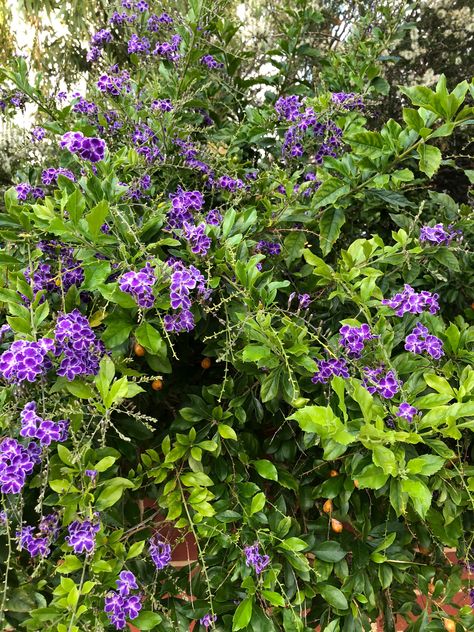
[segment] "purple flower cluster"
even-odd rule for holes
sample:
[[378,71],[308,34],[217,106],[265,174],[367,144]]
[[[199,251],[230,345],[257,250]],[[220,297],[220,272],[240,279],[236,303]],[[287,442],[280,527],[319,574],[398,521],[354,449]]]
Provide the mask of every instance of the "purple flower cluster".
[[64,134],[60,143],[61,148],[67,148],[71,153],[76,154],[83,159],[94,163],[104,159],[105,155],[106,145],[105,141],[99,138],[91,137],[86,137],[80,132],[75,132],[71,131]]
[[132,142],[135,144],[137,153],[144,156],[147,161],[151,163],[157,160],[162,160],[162,155],[159,146],[159,139],[153,130],[147,125],[143,123],[136,127],[131,137]]
[[44,557],[49,556],[51,543],[56,539],[59,532],[59,517],[55,514],[49,514],[41,520],[36,534],[33,526],[26,526],[21,528],[16,532],[16,536],[19,542],[18,550],[26,549],[31,557],[41,556]]
[[168,227],[182,229],[185,221],[191,223],[193,220],[193,216],[192,211],[201,211],[204,204],[204,196],[198,191],[184,191],[180,186],[176,193],[168,195],[171,200],[171,209],[167,212]]
[[270,241],[260,240],[255,247],[255,252],[260,253],[266,254],[272,256],[278,256],[281,252],[281,246],[279,243]]
[[102,50],[106,44],[111,42],[113,39],[111,32],[107,29],[102,29],[91,37],[91,47],[87,54],[86,59],[87,61],[92,62],[97,61],[101,56]]
[[102,92],[107,93],[113,96],[118,96],[122,94],[122,91],[129,92],[131,90],[129,78],[131,77],[127,71],[122,71],[122,73],[113,75],[103,74],[98,78],[97,85],[98,89]]
[[446,229],[442,223],[438,223],[433,227],[427,226],[423,226],[420,231],[420,242],[430,242],[437,245],[449,245],[453,239],[460,239],[462,235],[462,231],[453,229],[453,225],[449,225]]
[[16,439],[7,437],[0,443],[0,492],[7,494],[11,493],[17,494],[21,491],[26,481],[26,476],[31,473],[36,463],[40,462],[40,458],[41,450],[37,444],[32,441],[25,449]]
[[28,183],[21,183],[15,186],[18,201],[27,201],[29,197],[34,200],[41,199],[45,198],[45,193],[41,187],[33,187]]
[[68,169],[60,167],[58,168],[49,168],[43,171],[41,176],[42,182],[45,185],[56,184],[58,176],[60,175],[65,177],[72,181],[76,181],[75,175]]
[[159,110],[163,112],[169,112],[173,110],[173,105],[170,99],[166,98],[167,99],[159,99],[152,101],[151,106],[152,110]]
[[140,54],[147,55],[150,53],[151,45],[150,40],[146,37],[140,38],[137,34],[133,34],[130,39],[128,43],[128,54]]
[[211,209],[213,210],[209,211],[205,218],[206,223],[210,225],[217,226],[219,226],[222,220],[222,216],[218,209]]
[[100,522],[95,519],[99,516],[95,514],[94,519],[81,521],[77,520],[68,525],[68,531],[69,535],[65,538],[67,544],[73,548],[75,554],[81,554],[83,553],[90,554],[94,551],[95,545],[95,537],[100,529]]
[[210,69],[219,69],[223,67],[223,63],[218,62],[211,54],[205,54],[200,60],[201,65],[205,65]]
[[206,300],[210,295],[210,291],[206,286],[206,282],[204,277],[198,269],[191,265],[187,269],[181,261],[177,261],[171,264],[173,269],[171,276],[170,295],[171,307],[175,310],[181,310],[177,313],[173,314],[169,314],[164,317],[164,326],[166,331],[179,333],[183,331],[190,331],[195,327],[194,316],[190,310],[191,304],[191,300],[190,295],[192,290],[197,289],[198,294]]
[[365,341],[378,337],[372,334],[368,325],[363,323],[360,327],[352,327],[348,325],[343,325],[339,331],[340,336],[339,343],[347,349],[349,357],[359,357],[364,349]]
[[91,120],[96,120],[98,112],[98,107],[94,102],[90,102],[85,99],[78,94],[79,99],[72,107],[72,111],[77,113],[81,113],[87,115]]
[[151,177],[148,175],[144,175],[136,181],[130,184],[128,190],[125,195],[129,199],[137,201],[150,197],[145,193],[151,186]]
[[300,99],[297,95],[292,95],[287,97],[280,97],[275,104],[275,109],[277,113],[280,120],[285,120],[291,122],[293,122],[297,120],[300,114],[300,109],[302,106]]
[[383,299],[382,304],[390,307],[395,310],[396,315],[401,317],[405,313],[421,314],[427,307],[431,314],[435,314],[439,309],[439,305],[437,301],[439,297],[438,293],[432,294],[426,290],[419,293],[415,292],[411,285],[405,284],[403,292],[395,294],[391,299]]
[[41,338],[37,342],[33,341],[17,340],[12,343],[9,349],[4,352],[0,357],[0,374],[8,381],[18,383],[25,381],[34,382],[38,376],[44,373],[52,367],[51,361],[46,355],[55,349],[54,340],[47,338]]
[[288,309],[290,309],[292,303],[296,296],[298,299],[298,305],[297,309],[299,310],[308,308],[311,303],[311,296],[305,293],[303,294],[296,294],[296,292],[292,292],[289,296],[288,301]]
[[55,336],[57,344],[56,354],[62,358],[57,374],[65,377],[71,382],[77,375],[96,375],[99,369],[99,362],[105,352],[105,347],[92,330],[86,317],[81,314],[80,310],[76,309],[69,313],[59,316],[55,330]]
[[118,592],[113,591],[109,591],[105,598],[104,610],[110,622],[116,629],[120,630],[126,628],[126,618],[133,620],[137,617],[142,607],[142,599],[140,594],[136,595],[131,594],[131,590],[137,590],[138,586],[134,574],[129,571],[122,571],[116,581],[117,588]]
[[372,394],[377,393],[387,399],[391,399],[399,390],[400,384],[392,370],[384,373],[384,367],[381,366],[374,369],[367,367],[364,368],[365,377],[363,381],[363,386]]
[[217,619],[217,615],[213,615],[209,613],[207,613],[199,620],[200,624],[205,627],[206,630],[213,625],[213,624]]
[[207,236],[205,232],[206,228],[206,224],[202,221],[199,225],[195,226],[185,221],[183,224],[184,235],[190,246],[193,253],[202,256],[206,255],[211,245],[211,238]]
[[171,559],[171,546],[168,544],[161,541],[159,534],[155,533],[149,540],[149,551],[151,558],[155,565],[158,570],[162,570],[164,568],[170,563]]
[[245,548],[244,551],[246,558],[246,566],[254,568],[258,576],[266,567],[270,563],[270,559],[268,555],[261,555],[259,551],[259,545],[257,542],[253,545]]
[[80,264],[82,262],[75,260],[73,253],[73,248],[67,247],[54,241],[49,242],[40,242],[37,247],[50,257],[59,271],[55,274],[52,270],[51,264],[47,263],[42,259],[39,260],[37,267],[33,272],[28,267],[24,273],[25,277],[29,283],[33,285],[33,293],[43,290],[50,292],[66,292],[74,285],[79,288],[84,280],[84,271]]
[[397,416],[404,419],[409,422],[411,422],[416,414],[418,414],[418,410],[406,402],[402,402],[399,407],[396,413]]
[[157,43],[152,54],[164,57],[170,61],[175,62],[179,60],[180,56],[178,52],[177,52],[182,39],[178,34],[174,34],[171,38],[170,42]]
[[411,334],[408,335],[405,340],[405,349],[410,352],[420,354],[425,352],[433,358],[438,359],[444,355],[443,344],[441,340],[435,336],[430,334],[428,328],[418,322]]
[[153,293],[153,286],[156,281],[154,270],[149,262],[138,272],[130,271],[122,275],[119,279],[119,286],[122,291],[130,294],[141,308],[149,308],[153,307],[155,300]]
[[349,110],[364,109],[364,105],[363,100],[361,96],[353,93],[338,92],[340,93],[332,93],[331,98],[332,103],[342,107],[342,109]]
[[31,133],[33,142],[38,142],[44,139],[45,135],[46,135],[46,131],[43,127],[37,126],[32,129]]
[[51,420],[42,419],[36,412],[36,403],[33,401],[27,403],[20,414],[21,420],[21,428],[20,433],[21,437],[37,438],[42,446],[48,446],[54,441],[63,442],[67,440],[68,435],[69,421],[65,420],[61,420],[56,423]]
[[211,178],[210,180],[213,185],[218,188],[232,192],[234,192],[245,187],[244,182],[239,178],[233,178],[228,175],[223,175],[217,179]]
[[173,19],[167,13],[163,13],[159,16],[152,14],[147,21],[147,29],[151,32],[155,32],[159,31],[161,27],[166,26],[173,24]]
[[329,358],[331,359],[317,361],[317,371],[310,380],[314,383],[319,383],[326,384],[335,376],[339,376],[345,378],[349,378],[349,373],[346,361],[342,358],[338,359],[334,358]]

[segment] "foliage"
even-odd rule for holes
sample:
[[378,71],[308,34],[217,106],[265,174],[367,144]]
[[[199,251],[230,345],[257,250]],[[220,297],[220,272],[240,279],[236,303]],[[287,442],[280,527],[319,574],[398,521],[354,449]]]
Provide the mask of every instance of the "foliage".
[[[102,45],[97,76],[90,79],[88,95],[58,102],[29,82],[26,60],[19,58],[2,71],[6,91],[37,103],[47,143],[58,149],[56,162],[28,166],[29,179],[8,190],[0,219],[2,334],[0,361],[3,441],[0,446],[4,586],[1,615],[14,628],[68,632],[124,627],[130,618],[140,630],[185,631],[198,619],[202,629],[273,631],[363,631],[382,615],[386,631],[395,630],[397,616],[407,619],[409,630],[443,630],[444,608],[463,587],[463,569],[446,558],[445,547],[452,547],[465,565],[472,561],[474,379],[473,362],[471,218],[469,207],[433,190],[431,181],[444,161],[443,142],[473,123],[473,82],[448,87],[443,75],[433,90],[425,86],[404,87],[402,118],[381,123],[374,110],[386,88],[379,55],[393,40],[383,32],[360,40],[366,54],[351,58],[350,84],[344,82],[347,58],[327,56],[327,82],[309,82],[304,59],[295,53],[295,33],[307,26],[304,10],[284,24],[280,47],[267,53],[278,73],[248,76],[248,54],[232,47],[237,28],[212,5],[193,0],[186,11],[148,31],[149,10],[115,31],[113,41]],[[184,566],[176,564],[175,549],[180,541],[196,542],[197,556]],[[458,630],[473,629],[472,608],[456,608]],[[424,596],[425,610],[416,603],[417,590]],[[171,538],[169,522],[180,536]]]

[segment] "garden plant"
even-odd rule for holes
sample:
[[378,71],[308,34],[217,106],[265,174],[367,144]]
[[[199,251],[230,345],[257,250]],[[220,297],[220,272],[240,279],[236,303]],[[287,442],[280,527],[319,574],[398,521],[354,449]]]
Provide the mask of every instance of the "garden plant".
[[[472,218],[469,191],[455,199],[435,185],[436,175],[447,167],[472,184],[474,171],[466,168],[468,149],[450,154],[450,138],[467,138],[474,119],[474,85],[469,78],[450,86],[442,74],[434,86],[390,86],[383,75],[391,50],[410,27],[386,5],[348,33],[344,47],[323,53],[306,42],[307,33],[317,28],[322,16],[305,1],[296,2],[282,25],[278,44],[264,53],[265,66],[256,65],[244,47],[237,21],[226,17],[226,4],[200,0],[162,5],[143,0],[123,0],[111,8],[102,29],[91,34],[86,92],[42,93],[42,77],[29,72],[28,60],[18,55],[1,72],[0,111],[8,118],[29,102],[38,108],[30,139],[37,159],[22,165],[0,208],[0,494],[0,627],[4,630],[79,632],[110,630],[298,632],[363,632],[378,622],[386,632],[398,631],[403,621],[410,631],[474,630],[469,579],[474,562],[474,494],[473,435],[474,419]],[[383,96],[396,88],[401,115],[397,121],[383,116]]]

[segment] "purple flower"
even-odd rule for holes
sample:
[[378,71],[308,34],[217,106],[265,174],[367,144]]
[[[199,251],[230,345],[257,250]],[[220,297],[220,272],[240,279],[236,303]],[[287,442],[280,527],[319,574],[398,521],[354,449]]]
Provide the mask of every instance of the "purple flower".
[[8,350],[5,351],[0,357],[0,372],[7,381],[18,383],[24,381],[35,382],[36,378],[50,368],[51,364],[47,354],[55,348],[53,339],[43,338],[35,342],[20,340],[14,341]]
[[163,112],[169,112],[173,110],[173,105],[170,99],[168,98],[166,99],[160,99],[152,101],[151,106],[152,110],[160,110]]
[[199,621],[201,625],[203,625],[206,629],[206,631],[209,627],[213,626],[213,623],[217,620],[217,616],[209,613],[205,615],[204,615]]
[[439,305],[437,301],[439,297],[438,293],[432,294],[426,290],[419,293],[415,292],[411,285],[405,284],[403,292],[395,294],[391,299],[383,299],[382,304],[390,307],[395,310],[396,315],[401,317],[405,313],[409,313],[418,314],[423,312],[426,307],[431,314],[435,314],[439,309]]
[[206,255],[211,245],[211,239],[205,234],[206,224],[203,222],[196,226],[184,221],[183,224],[184,235],[186,239],[191,247],[191,251],[195,254],[202,256]]
[[428,328],[418,322],[411,334],[408,335],[405,340],[405,349],[410,352],[420,354],[425,352],[433,358],[438,359],[444,354],[442,341],[434,335],[430,335]]
[[270,563],[270,559],[268,555],[261,555],[259,551],[259,545],[260,544],[256,543],[253,545],[245,548],[244,551],[246,558],[246,566],[250,566],[254,568],[258,576],[266,567]]
[[172,37],[170,42],[157,43],[153,52],[154,55],[158,55],[166,58],[170,61],[177,61],[180,56],[177,51],[182,40],[179,35],[175,34]]
[[402,402],[399,407],[396,413],[397,416],[402,418],[410,422],[412,421],[414,416],[419,413],[417,409],[406,402]]
[[99,369],[99,363],[105,351],[103,343],[99,341],[91,328],[87,319],[76,309],[68,314],[60,315],[57,321],[55,332],[56,340],[58,344],[57,355],[63,355],[57,374],[66,377],[70,382],[78,375],[96,375]]
[[124,91],[129,93],[131,89],[129,81],[129,73],[125,71],[118,75],[114,75],[102,74],[97,81],[97,86],[100,91],[104,93],[107,93],[113,96],[119,96]]
[[149,308],[153,307],[155,300],[152,288],[156,281],[153,268],[149,262],[138,272],[130,271],[122,275],[119,279],[119,286],[122,291],[130,294],[141,308]]
[[218,209],[213,209],[206,215],[205,220],[207,224],[216,226],[220,225],[220,224],[222,220],[222,216]]
[[69,536],[65,538],[67,544],[73,548],[75,554],[81,554],[85,552],[87,554],[91,554],[95,547],[95,537],[100,528],[100,523],[97,521],[86,520],[82,521],[74,520],[68,527]]
[[326,384],[335,376],[339,376],[345,378],[349,378],[349,373],[346,361],[342,358],[338,359],[334,358],[329,358],[331,359],[317,361],[317,371],[310,380],[314,383],[319,383]]
[[438,223],[433,227],[427,226],[423,226],[420,231],[420,242],[430,242],[437,245],[449,245],[453,239],[461,240],[462,235],[462,231],[453,229],[453,225],[449,225],[446,229],[442,223]]
[[399,390],[401,382],[396,377],[392,370],[384,374],[384,367],[381,366],[374,369],[364,368],[365,377],[363,381],[363,386],[372,394],[377,393],[387,399],[391,399]]
[[41,177],[42,181],[44,185],[56,184],[58,176],[61,175],[75,182],[76,178],[75,176],[70,170],[59,167],[61,168],[49,168],[43,171]]
[[352,327],[348,325],[342,326],[339,331],[340,335],[339,343],[348,350],[348,355],[351,357],[360,357],[363,350],[365,341],[377,337],[372,334],[368,325],[363,323],[360,327]]
[[341,106],[344,110],[364,109],[364,104],[361,96],[353,93],[338,92],[340,93],[332,93],[331,97],[331,101],[335,104]]
[[137,617],[142,607],[141,599],[140,595],[132,595],[124,600],[123,610],[126,617],[133,620]]
[[107,29],[102,29],[92,36],[91,41],[91,45],[99,48],[103,48],[106,44],[112,42],[113,38],[112,33]]
[[32,456],[28,448],[26,449],[13,438],[5,438],[0,445],[0,491],[6,494],[11,493],[16,494],[20,492],[26,481],[26,475],[32,472],[36,460]]
[[302,105],[300,99],[297,95],[292,95],[287,97],[280,97],[277,101],[275,105],[275,109],[280,119],[285,119],[290,122],[295,121],[298,117],[300,113],[300,109]]
[[208,54],[200,58],[200,63],[207,66],[210,69],[218,69],[223,67],[223,63],[218,62],[212,55]]
[[68,132],[63,135],[60,146],[67,149],[72,153],[77,154],[83,159],[94,163],[104,159],[105,155],[106,145],[105,141],[99,138],[93,137],[84,137],[81,132]]
[[278,256],[281,252],[281,247],[280,243],[261,240],[255,245],[255,251],[259,253],[263,253],[267,254],[271,256]]
[[168,544],[161,541],[159,534],[155,533],[150,539],[149,542],[149,552],[153,562],[158,570],[165,568],[171,561],[171,546]]
[[19,550],[26,549],[31,557],[41,556],[44,557],[48,556],[50,552],[50,539],[47,537],[42,537],[38,534],[35,534],[33,526],[24,526],[15,533],[18,540],[18,546]]
[[150,40],[146,37],[141,38],[136,34],[132,34],[132,35],[128,43],[128,54],[142,54],[146,55],[150,53],[150,46],[151,48]]
[[86,469],[84,473],[88,477],[93,481],[97,478],[98,472],[97,470],[91,469]]
[[42,127],[38,126],[33,128],[31,132],[33,142],[37,142],[42,141],[46,134],[46,130]]
[[167,215],[168,221],[168,226],[171,228],[183,228],[183,224],[185,221],[190,222],[194,221],[192,211],[201,211],[204,204],[204,196],[198,191],[185,191],[179,187],[176,193],[170,194],[171,204],[172,206]]
[[124,597],[129,595],[131,590],[138,589],[136,579],[133,573],[129,571],[122,571],[119,576],[119,579],[116,580],[116,585],[120,595]]
[[180,333],[186,331],[191,331],[194,329],[195,325],[194,317],[191,311],[186,309],[182,309],[181,311],[175,314],[168,314],[164,316],[164,326],[165,330],[169,332]]

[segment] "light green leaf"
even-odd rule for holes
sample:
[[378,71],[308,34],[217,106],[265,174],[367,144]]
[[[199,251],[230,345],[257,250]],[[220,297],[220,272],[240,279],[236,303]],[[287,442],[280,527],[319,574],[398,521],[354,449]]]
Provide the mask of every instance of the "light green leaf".
[[250,621],[252,616],[253,604],[253,599],[249,598],[246,598],[239,604],[234,614],[232,624],[232,631],[235,632],[244,628],[248,625]]
[[278,472],[275,466],[269,460],[265,459],[261,459],[253,462],[253,464],[259,475],[269,480],[278,481]]

